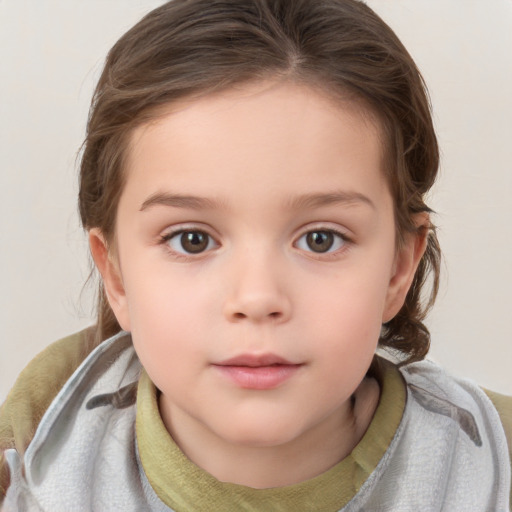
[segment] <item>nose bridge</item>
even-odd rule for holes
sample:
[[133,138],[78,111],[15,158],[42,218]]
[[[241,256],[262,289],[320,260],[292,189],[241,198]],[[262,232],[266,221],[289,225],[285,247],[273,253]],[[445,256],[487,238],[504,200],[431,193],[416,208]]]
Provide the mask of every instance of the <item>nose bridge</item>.
[[230,277],[229,293],[226,298],[225,307],[225,313],[230,321],[239,321],[243,320],[257,322],[270,321],[285,321],[291,313],[291,304],[286,287],[286,263],[276,249],[269,242],[259,244],[247,244],[234,252],[228,273]]

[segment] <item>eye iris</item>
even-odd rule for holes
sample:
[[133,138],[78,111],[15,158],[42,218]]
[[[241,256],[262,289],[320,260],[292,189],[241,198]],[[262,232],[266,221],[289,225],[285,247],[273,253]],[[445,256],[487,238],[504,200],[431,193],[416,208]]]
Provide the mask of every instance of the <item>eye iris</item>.
[[334,237],[332,233],[324,231],[319,231],[315,232],[311,232],[307,234],[307,245],[312,251],[320,253],[328,251],[333,245],[334,241]]
[[203,251],[207,248],[208,244],[208,236],[204,233],[195,231],[193,232],[186,232],[182,233],[181,238],[181,245],[187,252],[192,253],[199,253]]

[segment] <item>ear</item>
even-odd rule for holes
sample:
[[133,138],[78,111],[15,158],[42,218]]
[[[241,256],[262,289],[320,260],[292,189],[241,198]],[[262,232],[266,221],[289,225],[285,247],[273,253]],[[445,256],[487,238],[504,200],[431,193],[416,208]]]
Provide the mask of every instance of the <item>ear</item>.
[[426,249],[428,235],[430,224],[430,218],[428,213],[418,213],[415,218],[416,232],[407,234],[402,245],[396,252],[392,275],[389,284],[383,316],[382,323],[390,321],[399,311],[403,305],[407,294],[414,278],[415,273],[419,263]]
[[126,296],[119,264],[117,258],[112,254],[100,229],[94,228],[89,231],[89,243],[92,256],[96,266],[101,274],[107,299],[122,329],[126,331],[130,331],[130,325],[128,307]]

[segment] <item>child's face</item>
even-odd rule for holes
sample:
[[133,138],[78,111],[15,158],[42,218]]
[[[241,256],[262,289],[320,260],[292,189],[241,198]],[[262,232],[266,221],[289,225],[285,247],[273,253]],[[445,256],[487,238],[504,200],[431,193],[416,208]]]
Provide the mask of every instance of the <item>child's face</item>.
[[[346,418],[350,397],[362,381],[374,355],[382,323],[397,313],[414,272],[413,243],[401,252],[396,252],[393,202],[382,171],[382,154],[378,128],[368,116],[362,117],[354,105],[338,105],[319,92],[295,85],[266,83],[183,103],[155,122],[135,130],[127,167],[127,182],[119,204],[116,232],[119,281],[115,263],[102,269],[111,303],[123,328],[132,332],[135,348],[151,379],[162,392],[160,406],[166,426],[186,445],[188,439],[257,446],[273,446],[328,434],[329,428],[338,428]],[[93,249],[99,238],[91,233]]]

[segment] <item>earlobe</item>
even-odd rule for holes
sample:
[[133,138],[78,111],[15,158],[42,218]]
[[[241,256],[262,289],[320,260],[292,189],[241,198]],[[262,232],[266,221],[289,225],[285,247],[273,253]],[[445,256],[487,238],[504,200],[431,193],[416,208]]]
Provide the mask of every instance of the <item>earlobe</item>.
[[383,314],[382,323],[390,322],[402,307],[421,259],[426,249],[428,235],[430,224],[430,218],[428,213],[421,213],[416,215],[415,224],[417,228],[416,232],[407,235],[402,246],[397,250],[392,275],[389,284],[385,307]]
[[100,229],[94,228],[89,231],[89,243],[92,256],[96,266],[101,274],[106,295],[110,305],[120,325],[123,330],[130,331],[130,326],[126,296],[121,273],[117,259],[112,254]]

